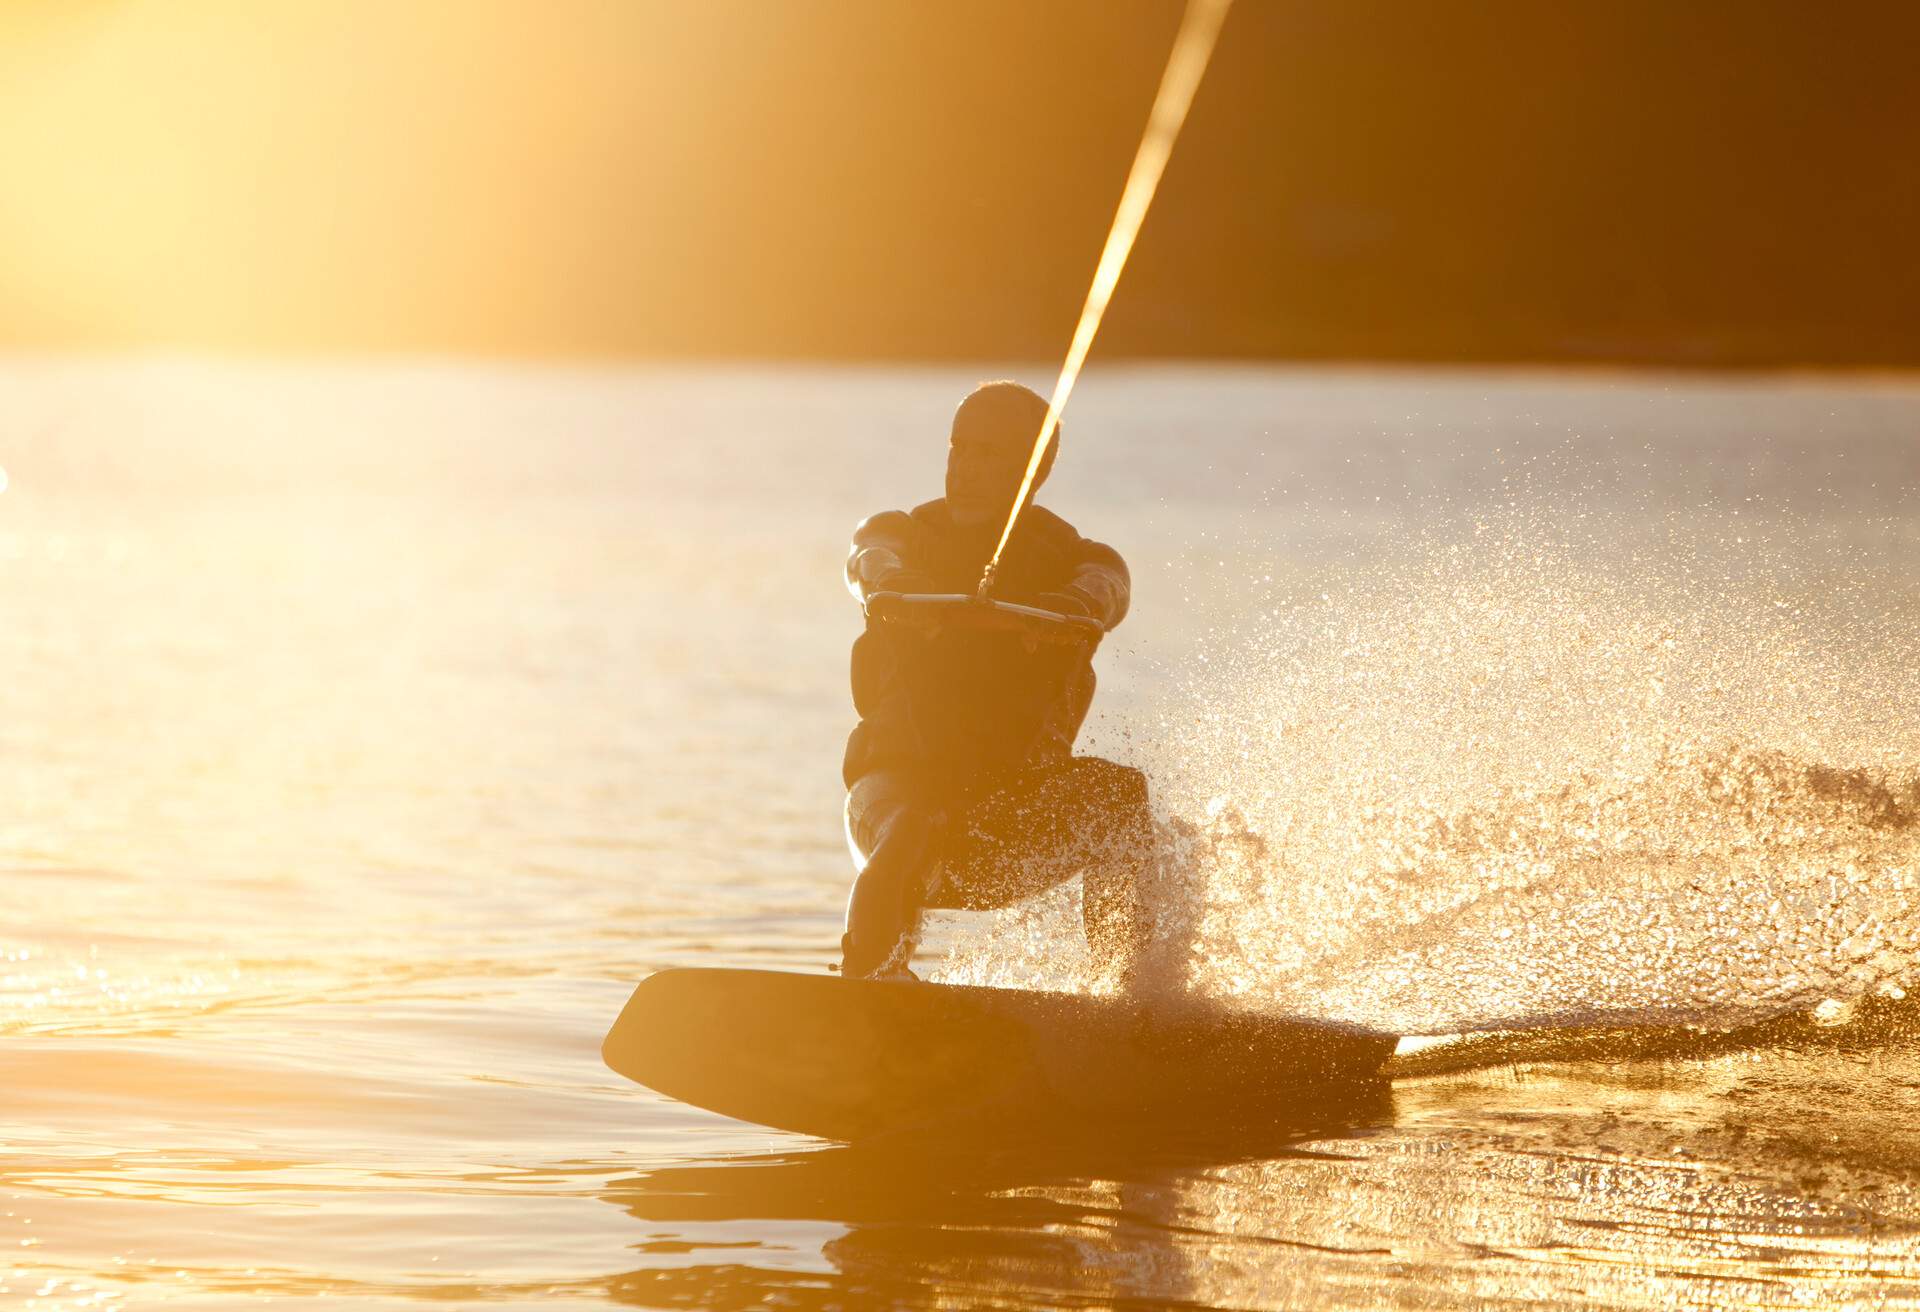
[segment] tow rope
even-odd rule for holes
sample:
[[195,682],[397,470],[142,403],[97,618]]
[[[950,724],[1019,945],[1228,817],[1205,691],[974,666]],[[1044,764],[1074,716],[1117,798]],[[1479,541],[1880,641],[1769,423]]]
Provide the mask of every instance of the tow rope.
[[977,590],[979,597],[988,597],[1002,556],[1018,519],[1031,497],[1034,482],[1058,427],[1060,416],[1081,370],[1144,219],[1211,56],[1232,0],[1189,0],[1074,333],[1009,515]]

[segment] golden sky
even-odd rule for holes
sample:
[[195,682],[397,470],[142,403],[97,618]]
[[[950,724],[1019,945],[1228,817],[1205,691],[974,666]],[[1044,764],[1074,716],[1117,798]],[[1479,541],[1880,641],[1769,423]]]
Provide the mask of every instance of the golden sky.
[[[696,164],[693,137],[674,121],[701,69],[689,42],[657,39],[673,29],[673,6],[639,4],[572,5],[574,23],[542,21],[540,5],[435,0],[10,0],[0,8],[0,156],[8,160],[8,197],[0,208],[0,329],[28,342],[150,341],[176,339],[271,347],[329,341],[384,348],[494,320],[558,331],[555,297],[577,294],[567,269],[580,261],[610,258],[622,242],[650,240],[649,191],[626,180],[639,168],[657,181]],[[726,13],[665,35],[726,42]]]
[[[0,0],[0,349],[159,347],[197,350],[525,355],[1060,358],[1181,12],[1176,0],[683,0]],[[1245,1],[1234,10],[1095,354],[1920,363],[1920,270],[1910,234],[1919,230],[1920,5],[1485,0],[1463,7],[1410,0]]]

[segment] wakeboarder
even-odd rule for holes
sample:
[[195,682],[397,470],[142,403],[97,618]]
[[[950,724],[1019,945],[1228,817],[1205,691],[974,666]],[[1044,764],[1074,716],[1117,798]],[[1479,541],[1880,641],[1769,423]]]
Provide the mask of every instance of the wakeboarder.
[[[1146,778],[1136,769],[1071,751],[1094,696],[1093,649],[1129,610],[1130,577],[1121,555],[1036,504],[1022,510],[993,575],[991,602],[975,594],[1047,413],[1043,398],[1015,382],[989,382],[969,393],[953,416],[943,498],[870,517],[855,529],[846,580],[868,621],[852,652],[852,691],[858,716],[843,759],[846,832],[858,872],[847,910],[841,969],[848,977],[905,978],[928,909],[999,910],[1083,873],[1083,921],[1096,966],[1126,986],[1150,933],[1143,888],[1155,854]],[[1044,480],[1059,447],[1057,430],[1034,484]]]

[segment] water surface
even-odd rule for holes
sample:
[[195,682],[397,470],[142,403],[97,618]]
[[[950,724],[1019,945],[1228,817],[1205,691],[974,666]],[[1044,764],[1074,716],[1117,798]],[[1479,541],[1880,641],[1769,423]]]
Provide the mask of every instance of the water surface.
[[[1920,687],[1909,667],[1920,627],[1920,387],[1892,382],[1192,369],[1090,372],[1044,501],[1129,556],[1135,614],[1105,647],[1090,747],[1148,768],[1168,830],[1175,985],[1248,1005],[1342,1016],[1413,1032],[1525,1031],[1405,1053],[1393,1087],[1230,1135],[1205,1125],[1073,1144],[936,1145],[885,1160],[669,1104],[602,1069],[596,1045],[635,979],[667,965],[827,966],[849,873],[838,818],[846,649],[859,624],[838,575],[854,521],[937,493],[945,419],[973,374],[835,370],[594,371],[15,360],[0,366],[0,866],[10,914],[0,932],[2,1298],[41,1307],[332,1304],[951,1305],[1885,1305],[1920,1296],[1920,1042],[1896,997],[1914,977]],[[944,977],[1078,988],[1069,891],[1019,917],[939,927],[928,967]],[[1724,1036],[1725,1030],[1820,1005],[1821,1024]],[[1702,1029],[1650,1045],[1600,1031],[1656,1022]]]

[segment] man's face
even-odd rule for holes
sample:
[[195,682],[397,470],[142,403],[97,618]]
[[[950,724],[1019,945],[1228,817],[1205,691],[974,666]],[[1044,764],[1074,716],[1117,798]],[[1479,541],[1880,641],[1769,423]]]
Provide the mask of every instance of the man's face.
[[946,472],[945,489],[947,504],[955,522],[962,525],[1003,524],[1012,504],[1032,451],[1033,434],[958,432],[951,439]]

